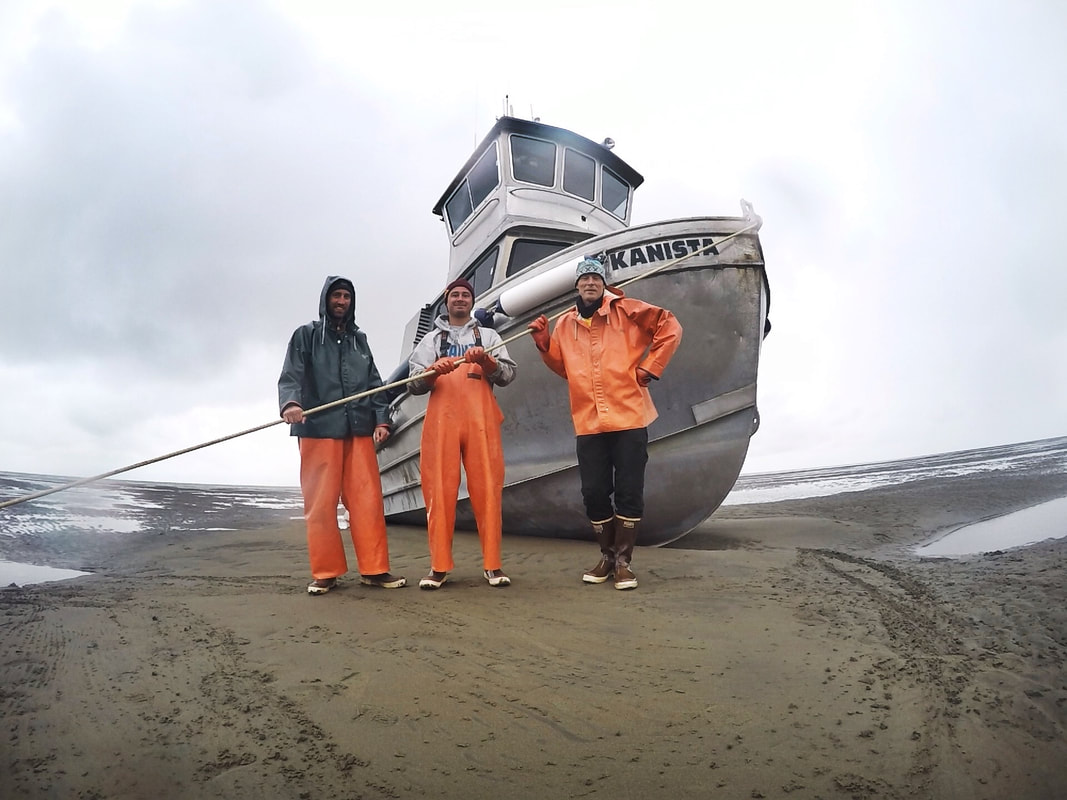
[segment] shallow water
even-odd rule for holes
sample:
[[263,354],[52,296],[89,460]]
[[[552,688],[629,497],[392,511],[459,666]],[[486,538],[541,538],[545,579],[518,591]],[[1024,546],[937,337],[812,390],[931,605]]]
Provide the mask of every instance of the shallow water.
[[905,459],[896,461],[771,473],[741,475],[722,505],[739,505],[775,502],[833,495],[845,492],[861,491],[929,479],[956,477],[1012,469],[1019,465],[1038,473],[1067,473],[1067,437],[1052,439]]
[[20,586],[45,582],[65,580],[89,574],[88,572],[27,564],[3,560],[0,560],[0,587],[7,587],[13,584]]
[[[254,487],[166,484],[107,480],[0,510],[0,558],[49,560],[48,553],[64,552],[64,545],[81,537],[126,535],[142,532],[211,531],[252,528],[301,518],[302,500],[298,487]],[[741,476],[723,505],[766,503],[860,491],[916,481],[1024,468],[1031,473],[1067,473],[1067,436],[1053,439],[912,458],[896,461]],[[11,499],[69,482],[67,478],[0,472],[0,500]],[[1065,534],[1052,520],[1033,520],[1022,525],[1032,532],[1028,541],[1019,541],[1009,532],[994,534],[991,539],[984,539],[979,550],[1006,549]],[[0,585],[63,579],[45,576],[33,581],[35,565],[21,564],[20,578],[8,578],[0,571]],[[921,555],[939,555],[930,550]]]
[[1051,539],[1067,537],[1067,498],[1061,498],[1010,514],[994,518],[960,528],[937,540],[915,548],[914,552],[919,556],[938,557],[959,557],[1020,547]]

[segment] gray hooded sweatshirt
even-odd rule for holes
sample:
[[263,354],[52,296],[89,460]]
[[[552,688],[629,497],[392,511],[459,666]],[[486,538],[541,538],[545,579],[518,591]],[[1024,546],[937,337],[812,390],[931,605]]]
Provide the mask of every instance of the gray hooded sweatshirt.
[[[422,338],[409,358],[409,374],[413,376],[424,371],[441,356],[441,337],[446,335],[446,355],[452,357],[463,356],[465,352],[476,344],[475,328],[486,351],[496,347],[490,354],[497,362],[496,370],[486,377],[492,386],[506,386],[514,380],[516,364],[509,354],[499,334],[493,329],[479,326],[473,317],[460,327],[451,326],[445,314],[434,319],[434,327]],[[423,379],[417,379],[408,384],[408,392],[416,395],[428,392],[432,384]]]

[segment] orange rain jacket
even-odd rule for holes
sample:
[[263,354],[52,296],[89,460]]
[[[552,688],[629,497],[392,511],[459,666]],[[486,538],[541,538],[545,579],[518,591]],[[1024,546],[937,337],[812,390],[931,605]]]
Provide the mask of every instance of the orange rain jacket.
[[626,297],[621,289],[607,287],[602,304],[589,320],[583,320],[575,307],[562,315],[555,324],[547,351],[541,351],[542,360],[552,370],[567,380],[575,435],[585,435],[647,427],[658,416],[649,392],[637,382],[636,368],[640,366],[658,379],[681,342],[682,327],[671,312],[636,299]]

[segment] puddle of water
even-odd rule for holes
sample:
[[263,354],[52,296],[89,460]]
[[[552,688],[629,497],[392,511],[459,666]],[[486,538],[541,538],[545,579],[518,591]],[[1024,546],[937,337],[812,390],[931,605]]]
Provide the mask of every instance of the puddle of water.
[[92,573],[75,570],[57,568],[0,560],[0,587],[6,587],[13,583],[19,586],[69,579]]
[[963,527],[934,542],[915,548],[914,552],[921,556],[957,557],[1024,546],[1051,539],[1067,537],[1067,498],[1061,498],[1006,515]]

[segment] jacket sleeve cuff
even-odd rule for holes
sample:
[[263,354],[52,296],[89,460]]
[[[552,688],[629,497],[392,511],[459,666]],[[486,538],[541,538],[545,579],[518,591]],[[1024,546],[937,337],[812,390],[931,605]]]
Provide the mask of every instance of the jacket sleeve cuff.
[[652,360],[651,362],[644,363],[637,365],[642,369],[649,373],[654,379],[659,380],[663,370],[661,366]]

